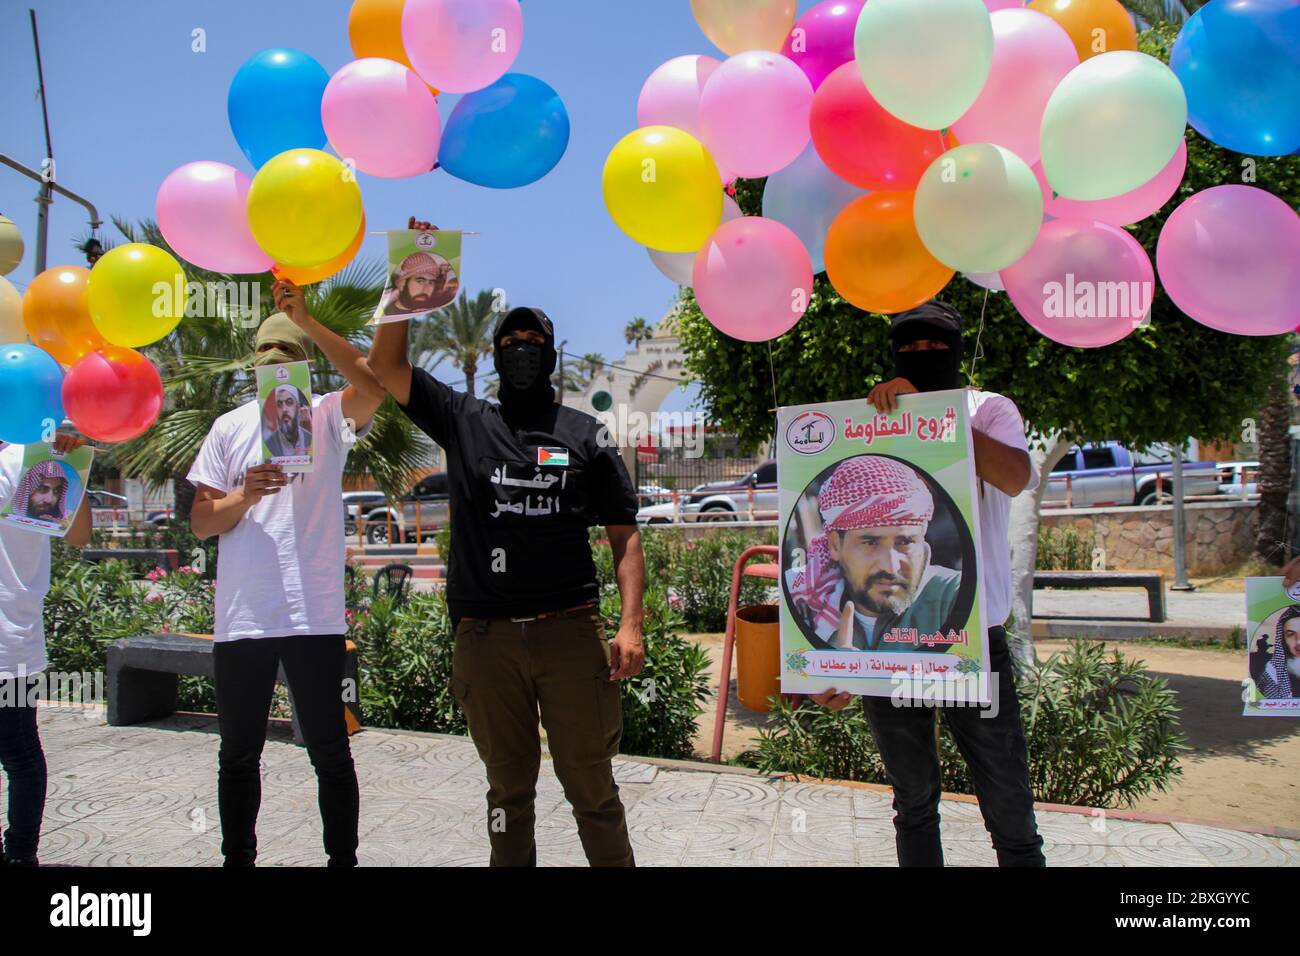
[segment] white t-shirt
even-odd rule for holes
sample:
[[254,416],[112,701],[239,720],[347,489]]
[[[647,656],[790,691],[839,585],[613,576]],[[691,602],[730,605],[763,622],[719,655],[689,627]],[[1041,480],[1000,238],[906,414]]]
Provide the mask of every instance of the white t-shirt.
[[[50,586],[50,542],[46,535],[0,522],[0,679],[16,677],[21,672],[30,675],[45,670],[47,662],[43,625],[43,605]],[[5,444],[0,451],[0,502],[7,502],[15,491],[22,468],[25,446],[18,444]]]
[[[290,482],[275,494],[265,496],[248,511],[233,528],[220,536],[217,574],[214,637],[217,641],[298,635],[338,635],[346,633],[344,582],[345,544],[343,529],[342,474],[351,443],[346,441],[341,391],[313,398],[313,472],[289,475]],[[228,493],[241,486],[247,468],[262,463],[260,405],[252,401],[216,419],[186,479]],[[358,440],[370,430],[370,423],[355,435]]]
[[[1012,600],[1011,555],[1008,528],[1011,498],[987,482],[977,481],[981,537],[980,578],[988,627],[1003,625],[1010,613]],[[969,389],[967,402],[972,428],[1010,447],[1028,451],[1023,420],[1014,402],[998,393]],[[1040,475],[1030,459],[1030,481],[1021,494],[1031,494],[1038,486]]]

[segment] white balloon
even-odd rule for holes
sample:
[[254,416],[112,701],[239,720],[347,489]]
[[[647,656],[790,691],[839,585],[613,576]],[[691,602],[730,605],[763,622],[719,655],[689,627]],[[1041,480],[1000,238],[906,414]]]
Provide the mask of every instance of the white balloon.
[[0,276],[0,344],[22,343],[27,341],[27,333],[22,314],[22,296],[14,286],[6,279]]

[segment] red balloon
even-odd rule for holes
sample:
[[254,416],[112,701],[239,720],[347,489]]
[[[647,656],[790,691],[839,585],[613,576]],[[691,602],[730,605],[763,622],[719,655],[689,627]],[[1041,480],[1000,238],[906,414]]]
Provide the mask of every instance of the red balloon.
[[924,130],[905,123],[886,111],[869,92],[855,61],[838,66],[823,82],[814,95],[811,117],[812,140],[819,156],[836,175],[862,188],[883,191],[913,190],[926,168],[951,145],[940,131]]
[[134,438],[145,432],[157,419],[163,406],[163,386],[158,371],[146,358],[132,349],[115,346],[108,346],[85,354],[67,372],[63,382],[62,395],[65,412],[81,433],[97,441],[120,442]]

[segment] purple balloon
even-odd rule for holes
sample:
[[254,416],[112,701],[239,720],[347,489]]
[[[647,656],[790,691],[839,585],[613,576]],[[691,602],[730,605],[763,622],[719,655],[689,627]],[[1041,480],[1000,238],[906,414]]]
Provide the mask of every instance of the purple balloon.
[[1148,316],[1154,294],[1154,274],[1149,256],[1138,242],[1123,229],[1097,221],[1059,219],[1044,223],[1033,246],[1022,258],[999,273],[1007,293],[1020,315],[1042,334],[1064,345],[1087,348],[1106,346],[1125,338]]
[[1161,282],[1176,306],[1194,320],[1215,330],[1242,335],[1272,335],[1290,332],[1300,325],[1300,217],[1285,201],[1262,189],[1244,185],[1225,185],[1202,190],[1179,205],[1167,219],[1158,240],[1156,259]]
[[785,42],[781,52],[796,63],[804,71],[815,90],[830,73],[855,57],[854,40],[856,25],[866,0],[825,0],[808,11],[798,20]]

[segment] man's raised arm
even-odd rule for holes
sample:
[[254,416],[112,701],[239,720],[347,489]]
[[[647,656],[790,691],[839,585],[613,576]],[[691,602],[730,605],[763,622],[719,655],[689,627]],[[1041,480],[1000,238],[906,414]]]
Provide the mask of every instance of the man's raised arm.
[[[412,369],[408,356],[408,336],[409,320],[381,322],[376,328],[368,361],[371,370],[389,394],[402,406],[408,405],[410,400]],[[430,223],[418,221],[412,216],[407,224],[409,229],[431,230],[436,229]]]

